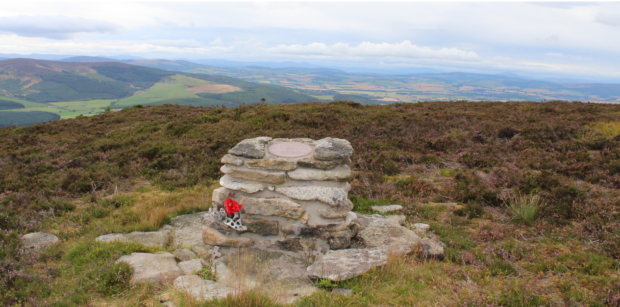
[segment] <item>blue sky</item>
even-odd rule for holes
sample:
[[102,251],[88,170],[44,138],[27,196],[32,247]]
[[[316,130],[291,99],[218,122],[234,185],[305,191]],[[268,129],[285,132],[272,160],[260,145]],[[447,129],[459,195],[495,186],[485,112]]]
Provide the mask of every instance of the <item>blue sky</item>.
[[531,76],[580,77],[620,83],[620,2],[583,3],[573,2],[393,2],[389,3],[367,2],[139,2],[93,1],[82,2],[31,1],[3,1],[0,5],[0,53],[30,54],[35,53],[115,56],[123,53],[149,58],[190,59],[222,59],[240,61],[305,62],[328,66],[351,66],[391,68],[424,67],[443,70],[488,73],[513,72]]

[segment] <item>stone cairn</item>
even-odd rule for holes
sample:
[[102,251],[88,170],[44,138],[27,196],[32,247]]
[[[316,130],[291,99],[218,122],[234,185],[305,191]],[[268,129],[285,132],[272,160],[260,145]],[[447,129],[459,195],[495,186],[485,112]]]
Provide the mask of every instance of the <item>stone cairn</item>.
[[[305,138],[291,139],[273,139],[269,137],[258,137],[240,142],[221,159],[223,176],[220,180],[221,187],[214,191],[212,199],[216,208],[204,216],[203,239],[205,244],[227,247],[247,247],[253,245],[260,247],[299,252],[309,245],[322,251],[348,248],[356,232],[353,221],[357,216],[351,212],[353,205],[347,196],[351,187],[347,181],[351,175],[349,164],[353,149],[348,141],[329,137],[317,141]],[[222,205],[229,197],[242,205],[241,214],[228,219]]]

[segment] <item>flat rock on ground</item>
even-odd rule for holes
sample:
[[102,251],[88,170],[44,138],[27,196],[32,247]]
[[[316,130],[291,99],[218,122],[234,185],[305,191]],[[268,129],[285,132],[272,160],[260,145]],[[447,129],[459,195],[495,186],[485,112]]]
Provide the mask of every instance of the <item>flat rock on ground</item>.
[[129,264],[134,269],[134,273],[131,280],[132,284],[149,282],[159,284],[166,284],[170,283],[184,273],[177,265],[174,255],[170,253],[160,253],[156,254],[146,253],[133,253],[130,255],[126,255],[119,258],[116,262],[124,262]]
[[48,233],[42,232],[37,232],[35,233],[30,233],[23,236],[22,239],[25,248],[46,248],[60,241],[58,237],[54,235]]
[[203,301],[212,300],[218,298],[224,298],[230,295],[234,295],[236,291],[235,289],[219,283],[210,280],[206,280],[196,275],[184,275],[186,276],[181,276],[175,279],[173,284],[176,289],[180,291],[185,292],[194,298]]
[[282,304],[290,304],[300,297],[306,296],[311,294],[317,290],[313,283],[305,274],[306,268],[305,264],[282,253],[278,252],[266,251],[253,248],[251,249],[245,249],[216,260],[216,269],[217,281],[226,285],[233,287],[238,287],[249,290],[255,289],[264,293],[272,299]]
[[182,270],[184,275],[191,275],[195,274],[203,268],[203,260],[201,259],[194,259],[190,260],[184,261],[178,263],[178,267]]
[[172,225],[173,229],[170,235],[172,236],[172,246],[177,247],[190,247],[196,244],[202,243],[202,217],[206,212],[200,212],[198,213],[178,216],[172,219],[170,223]]
[[322,256],[307,268],[306,274],[311,278],[318,278],[329,279],[333,281],[342,281],[364,274],[374,267],[386,265],[388,253],[385,249],[344,249],[328,251],[324,256]]
[[393,204],[392,205],[372,206],[372,210],[377,212],[384,213],[395,212],[404,210],[403,209],[403,207],[401,205]]
[[100,236],[95,239],[95,241],[102,242],[112,242],[116,241],[137,243],[145,245],[150,246],[164,247],[168,241],[169,237],[169,233],[166,229],[161,231],[149,232],[134,232],[127,234],[114,233]]
[[357,214],[357,218],[354,223],[358,224],[360,229],[357,234],[356,238],[361,241],[368,248],[380,248],[387,249],[389,253],[398,256],[406,255],[418,250],[420,243],[420,238],[412,231],[400,225],[399,221],[378,215],[367,215]]

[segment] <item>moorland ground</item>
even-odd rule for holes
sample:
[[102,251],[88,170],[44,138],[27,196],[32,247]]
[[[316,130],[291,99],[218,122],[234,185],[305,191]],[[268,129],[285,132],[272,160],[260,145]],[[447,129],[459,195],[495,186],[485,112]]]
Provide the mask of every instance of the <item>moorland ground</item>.
[[[336,296],[325,290],[298,301],[298,306],[547,306],[619,306],[620,302],[620,106],[574,102],[512,103],[433,102],[371,106],[348,102],[335,102],[207,108],[172,105],[127,108],[120,111],[29,126],[0,128],[0,271],[0,304],[23,306],[158,306],[159,296],[167,288],[129,285],[130,267],[114,261],[129,252],[158,250],[152,247],[123,243],[93,243],[95,237],[106,233],[156,230],[177,215],[206,210],[210,205],[210,192],[218,185],[220,158],[239,141],[256,136],[321,138],[330,136],[349,140],[354,148],[350,197],[358,212],[371,213],[370,205],[394,203],[404,205],[408,223],[425,222],[448,245],[444,261],[422,260],[415,255],[390,261],[388,265],[347,281],[336,283],[317,281],[322,288],[340,287],[353,289],[352,297]],[[39,254],[21,248],[19,234],[43,230],[59,236],[63,242]],[[201,305],[208,306],[274,306],[259,293],[247,293],[242,296]],[[179,294],[174,299],[183,306],[202,306]]]

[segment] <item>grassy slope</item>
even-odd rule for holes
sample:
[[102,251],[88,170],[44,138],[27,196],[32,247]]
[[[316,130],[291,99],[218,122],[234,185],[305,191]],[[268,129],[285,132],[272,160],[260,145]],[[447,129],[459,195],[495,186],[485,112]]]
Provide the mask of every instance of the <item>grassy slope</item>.
[[199,98],[198,96],[188,91],[187,88],[207,84],[208,82],[201,80],[180,75],[175,75],[157,83],[152,87],[142,93],[138,93],[130,97],[119,100],[116,105],[119,106],[130,106],[140,104],[146,104],[158,101],[181,98]]
[[[129,288],[122,280],[108,283],[90,268],[103,266],[111,276],[120,276],[124,268],[111,265],[120,254],[146,249],[139,246],[92,245],[93,238],[104,233],[155,230],[172,216],[207,208],[210,191],[218,185],[220,156],[242,139],[256,136],[321,138],[330,136],[348,139],[355,149],[352,166],[354,172],[350,196],[356,211],[369,213],[371,204],[397,203],[405,205],[408,223],[427,222],[448,246],[444,262],[418,260],[415,256],[392,260],[388,266],[337,285],[354,290],[352,297],[336,297],[324,291],[301,301],[298,306],[403,306],[407,305],[484,306],[536,306],[574,302],[592,306],[611,305],[619,288],[620,235],[618,231],[620,175],[620,106],[573,103],[434,103],[365,106],[349,103],[244,106],[237,108],[200,108],[173,106],[130,108],[117,112],[26,127],[0,129],[0,173],[0,228],[26,232],[44,229],[60,236],[64,243],[42,256],[45,264],[31,268],[44,279],[27,279],[20,288],[22,297],[81,305],[92,302],[126,305],[155,304],[162,289],[147,287]],[[528,224],[519,223],[505,205],[518,194],[538,194],[546,202]],[[218,306],[248,306],[246,298],[218,302]],[[185,302],[185,306],[200,306],[195,302]],[[111,197],[118,186],[121,195]],[[25,299],[24,305],[37,305]],[[94,182],[98,192],[92,193]]]

